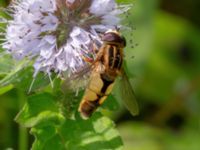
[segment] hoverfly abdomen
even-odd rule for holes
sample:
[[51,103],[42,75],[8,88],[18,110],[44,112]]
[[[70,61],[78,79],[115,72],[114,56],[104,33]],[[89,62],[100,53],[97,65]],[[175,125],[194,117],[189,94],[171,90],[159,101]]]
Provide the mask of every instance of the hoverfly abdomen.
[[89,85],[86,90],[80,105],[79,110],[80,111],[83,118],[87,118],[91,116],[94,111],[103,103],[112,90],[114,82],[114,80],[110,79],[111,78],[103,74],[98,74],[94,73],[91,75],[91,79]]
[[115,81],[109,78],[109,77],[104,74],[101,74],[101,78],[103,82],[103,87],[101,89],[101,93],[105,95],[107,91],[109,86]]
[[93,101],[85,99],[82,99],[85,101],[82,101],[81,106],[80,108],[79,106],[79,110],[81,113],[82,117],[87,119],[87,118],[91,116],[91,115],[96,109],[99,105],[99,98],[97,98],[97,99]]

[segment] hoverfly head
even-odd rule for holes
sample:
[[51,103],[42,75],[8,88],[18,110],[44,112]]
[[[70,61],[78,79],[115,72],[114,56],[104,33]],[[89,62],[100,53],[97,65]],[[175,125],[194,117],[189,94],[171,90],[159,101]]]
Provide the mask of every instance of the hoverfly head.
[[122,46],[120,47],[125,47],[126,45],[126,40],[124,36],[120,35],[120,33],[116,30],[109,30],[106,32],[105,33],[102,37],[102,41],[109,44],[116,44]]

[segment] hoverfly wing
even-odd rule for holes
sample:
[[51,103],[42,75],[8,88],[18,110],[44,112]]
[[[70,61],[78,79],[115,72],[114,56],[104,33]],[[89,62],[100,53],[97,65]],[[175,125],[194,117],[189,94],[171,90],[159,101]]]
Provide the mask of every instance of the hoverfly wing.
[[130,112],[133,116],[138,115],[139,113],[139,109],[135,96],[134,92],[130,83],[127,75],[125,71],[123,69],[122,72],[122,77],[120,81],[120,85],[121,95],[122,100],[124,103],[126,107]]
[[88,75],[91,71],[92,69],[93,64],[89,65],[88,65],[84,67],[77,71],[68,78],[71,80],[78,80],[84,78],[84,76]]
[[[79,70],[73,74],[69,77],[64,77],[64,81],[62,85],[62,89],[63,91],[70,90],[70,91],[76,89],[80,88],[76,86],[79,85],[87,85],[89,81],[88,81],[86,76],[89,76],[89,74],[92,70],[92,66],[94,65],[89,65],[84,67],[80,70]],[[86,83],[81,83],[84,82]]]

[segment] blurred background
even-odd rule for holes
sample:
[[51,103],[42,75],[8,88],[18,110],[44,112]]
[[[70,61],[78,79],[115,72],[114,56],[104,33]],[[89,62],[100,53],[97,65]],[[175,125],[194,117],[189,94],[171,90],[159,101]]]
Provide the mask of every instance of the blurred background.
[[[117,0],[123,2],[133,3],[133,7],[127,17],[127,23],[131,23],[134,29],[132,33],[126,36],[128,40],[129,46],[126,50],[126,53],[131,54],[126,57],[129,73],[135,76],[131,83],[134,88],[140,108],[140,115],[136,117],[132,117],[125,109],[111,116],[115,121],[124,142],[125,146],[124,150],[200,150],[200,19],[199,15],[200,1],[198,0],[134,0]],[[6,93],[0,93],[0,149],[5,149],[11,147],[18,150],[18,142],[19,138],[18,131],[23,129],[19,128],[17,123],[14,122],[14,118],[21,107],[23,103],[22,99],[23,95],[21,95],[19,89],[14,89]],[[7,0],[0,0],[0,6],[6,7],[10,2]],[[34,138],[30,136],[30,141]]]

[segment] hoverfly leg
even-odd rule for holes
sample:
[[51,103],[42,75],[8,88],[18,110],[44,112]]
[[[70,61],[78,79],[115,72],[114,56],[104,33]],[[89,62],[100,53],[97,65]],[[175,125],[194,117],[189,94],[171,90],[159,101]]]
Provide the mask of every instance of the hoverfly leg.
[[87,57],[83,56],[81,56],[84,61],[90,64],[91,64],[95,61],[93,60],[95,59]]
[[99,50],[96,44],[94,42],[93,45],[93,53],[96,54],[100,51]]

